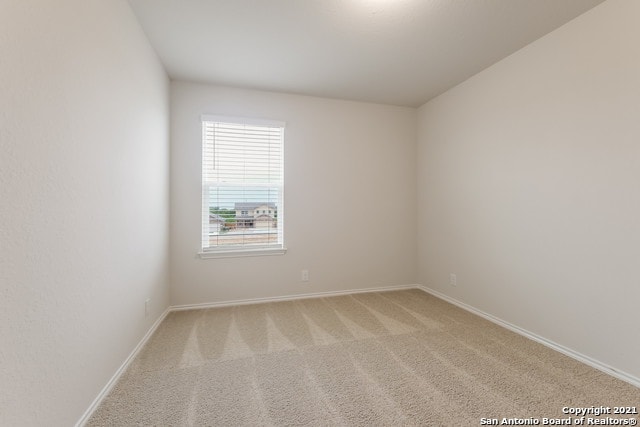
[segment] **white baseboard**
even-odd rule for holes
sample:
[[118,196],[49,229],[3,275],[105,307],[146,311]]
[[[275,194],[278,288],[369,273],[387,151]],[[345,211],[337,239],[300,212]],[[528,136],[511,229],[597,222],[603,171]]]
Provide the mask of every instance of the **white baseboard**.
[[75,427],[82,427],[86,424],[97,408],[115,385],[127,368],[159,326],[166,317],[170,311],[168,307],[155,322],[139,342],[133,350],[104,387],[85,412],[76,424]]
[[286,301],[313,298],[328,297],[346,295],[360,293],[378,292],[411,289],[418,288],[418,285],[399,285],[395,286],[391,286],[371,288],[334,291],[312,293],[298,294],[274,297],[257,298],[227,301],[206,303],[170,306],[170,311],[175,311],[199,309],[232,306],[253,304]]
[[455,299],[433,289],[420,285],[415,287],[434,296],[457,306],[467,311],[477,315],[518,334],[537,342],[563,354],[576,360],[586,364],[607,374],[640,388],[640,378],[619,370],[583,354],[549,340],[534,333],[505,321],[501,319]]

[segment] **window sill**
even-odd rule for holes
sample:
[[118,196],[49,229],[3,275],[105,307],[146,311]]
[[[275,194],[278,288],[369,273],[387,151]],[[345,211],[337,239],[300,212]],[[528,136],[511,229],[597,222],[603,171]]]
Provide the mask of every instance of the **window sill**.
[[286,248],[261,248],[259,249],[248,249],[226,250],[205,251],[197,253],[201,259],[237,258],[240,257],[274,256],[286,254],[287,250]]

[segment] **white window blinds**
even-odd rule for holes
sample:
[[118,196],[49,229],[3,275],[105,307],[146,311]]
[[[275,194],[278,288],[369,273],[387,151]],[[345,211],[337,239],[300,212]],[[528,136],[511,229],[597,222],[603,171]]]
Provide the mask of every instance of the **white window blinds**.
[[202,172],[202,253],[283,249],[283,159],[284,123],[258,120],[203,116],[202,121],[203,141]]

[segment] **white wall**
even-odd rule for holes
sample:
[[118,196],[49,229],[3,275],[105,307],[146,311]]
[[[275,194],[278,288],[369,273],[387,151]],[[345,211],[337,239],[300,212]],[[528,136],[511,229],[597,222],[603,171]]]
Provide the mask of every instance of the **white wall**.
[[[171,103],[171,241],[171,302],[177,305],[409,284],[414,283],[416,274],[415,255],[415,145],[416,113],[415,109],[253,91],[178,82],[172,82]],[[289,250],[284,256],[203,260],[196,257],[200,247],[201,177],[201,130],[200,117],[202,113],[283,120],[287,122],[285,134],[285,243]],[[302,268],[309,269],[311,280],[307,285],[300,282]]]
[[[640,114],[640,2],[629,0],[610,0],[569,23],[423,106],[419,111],[418,164],[419,277],[421,283],[640,379],[640,280]],[[457,273],[458,287],[449,286],[449,272]]]
[[[147,330],[168,305],[168,80],[125,0],[59,0],[53,1],[11,0],[0,3],[0,425],[71,425],[78,420]],[[153,297],[150,316],[144,317],[144,299]]]

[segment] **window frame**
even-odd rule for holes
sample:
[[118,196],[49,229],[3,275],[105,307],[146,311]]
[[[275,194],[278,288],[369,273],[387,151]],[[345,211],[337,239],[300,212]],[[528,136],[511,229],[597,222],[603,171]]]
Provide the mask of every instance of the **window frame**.
[[[284,145],[286,122],[281,121],[251,118],[202,114],[200,122],[202,131],[201,144],[202,151],[201,166],[201,185],[202,189],[201,208],[201,247],[198,254],[201,259],[283,255],[287,252],[284,237],[284,176],[285,172]],[[210,231],[208,227],[210,207],[209,201],[210,189],[212,185],[220,185],[219,181],[214,182],[205,180],[205,152],[208,148],[205,132],[207,123],[214,123],[235,124],[252,126],[280,128],[282,132],[280,146],[280,181],[274,186],[278,187],[277,212],[277,228],[278,242],[274,244],[249,244],[214,246],[205,246],[205,235],[209,236]]]

